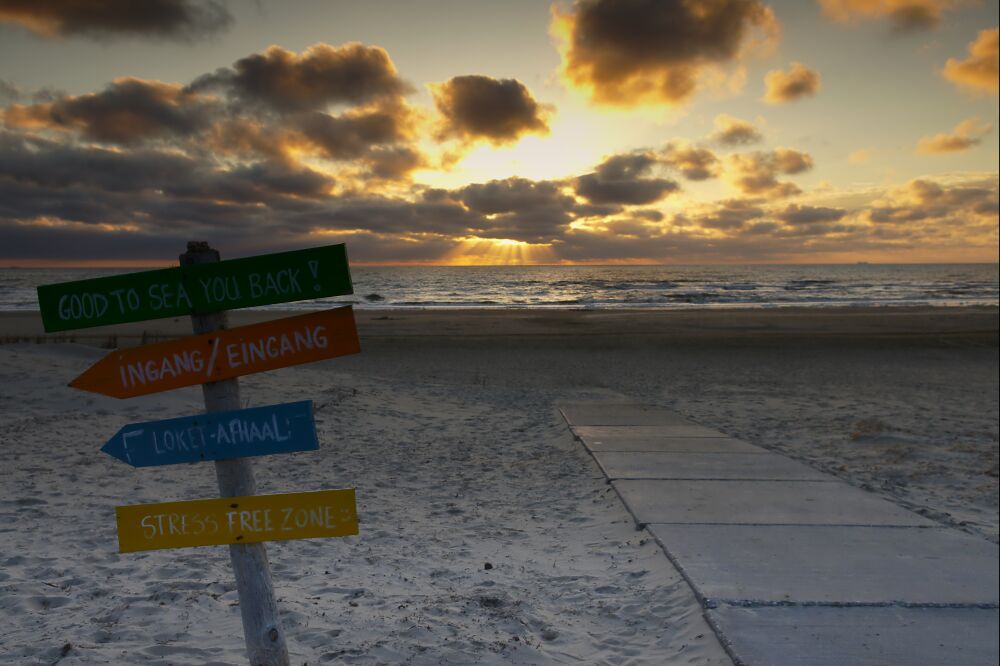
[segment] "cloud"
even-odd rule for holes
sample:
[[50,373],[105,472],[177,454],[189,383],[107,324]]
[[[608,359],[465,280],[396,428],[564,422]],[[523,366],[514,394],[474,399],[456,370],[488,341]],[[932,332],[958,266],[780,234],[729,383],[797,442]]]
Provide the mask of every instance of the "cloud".
[[561,235],[576,217],[590,213],[587,207],[578,205],[573,197],[565,193],[563,183],[551,181],[533,181],[516,177],[503,180],[495,180],[481,184],[471,184],[452,192],[451,196],[460,201],[472,212],[483,215],[489,221],[475,231],[483,237],[517,240],[527,242],[547,242]]
[[817,206],[790,204],[783,210],[777,213],[775,217],[783,222],[794,225],[836,222],[844,218],[848,211],[846,209]]
[[471,184],[455,191],[454,195],[470,209],[488,215],[513,212],[520,212],[554,206],[567,210],[572,208],[575,204],[573,197],[563,193],[558,183],[547,181],[534,181],[517,177],[502,180],[495,180],[480,184]]
[[352,112],[336,116],[320,112],[312,112],[296,116],[289,126],[301,131],[303,136],[320,151],[321,156],[337,160],[357,158],[366,154],[370,147],[395,144],[408,138],[410,133],[404,113],[398,115],[386,110]]
[[845,23],[860,20],[887,19],[894,32],[903,33],[936,28],[941,22],[943,12],[962,4],[961,0],[818,0],[825,14],[834,20]]
[[675,168],[687,179],[699,181],[716,177],[718,173],[719,158],[708,149],[678,144],[668,144],[664,149],[659,159],[662,164]]
[[813,96],[821,87],[821,78],[819,73],[798,62],[793,62],[788,72],[778,69],[769,71],[765,77],[765,93],[762,99],[766,102],[772,104],[786,103],[807,96]]
[[644,205],[653,203],[678,190],[679,186],[675,181],[663,178],[649,178],[645,177],[659,161],[653,153],[640,151],[610,157],[598,166],[594,172],[576,178],[576,193],[590,202],[596,204]]
[[701,213],[694,217],[694,221],[700,226],[704,228],[723,230],[743,229],[747,222],[763,217],[766,213],[759,205],[758,201],[750,199],[730,199],[715,204],[707,211]]
[[981,220],[991,225],[995,235],[997,224],[998,205],[996,180],[994,175],[992,184],[954,185],[943,184],[927,178],[915,179],[902,186],[891,191],[883,198],[875,201],[867,211],[867,217],[872,223],[896,225],[917,223],[938,224],[964,224],[969,220]]
[[415,149],[407,146],[398,145],[386,147],[377,147],[371,150],[364,156],[372,177],[385,180],[399,180],[404,178],[411,172],[425,165],[425,158]]
[[221,89],[249,104],[257,104],[282,113],[322,110],[334,104],[358,105],[397,99],[413,91],[410,85],[400,79],[388,53],[380,47],[351,43],[339,47],[319,43],[298,54],[275,45],[239,60],[230,68],[224,68],[195,80],[191,85],[191,90]]
[[485,76],[469,75],[455,77],[431,88],[436,105],[445,121],[443,136],[453,136],[466,140],[485,139],[496,145],[513,143],[526,133],[546,134],[550,131],[545,118],[546,113],[523,84],[513,79],[495,79]]
[[121,77],[100,93],[58,97],[54,101],[28,105],[12,105],[3,112],[3,119],[7,127],[76,131],[89,140],[124,145],[134,144],[157,138],[189,136],[207,128],[218,111],[217,104],[186,91],[180,85]]
[[931,137],[924,137],[919,140],[916,150],[918,154],[938,154],[965,151],[980,143],[985,136],[991,132],[993,128],[992,124],[981,122],[978,118],[972,117],[961,122],[949,133],[941,133]]
[[997,93],[998,87],[998,76],[1000,57],[1000,29],[994,28],[980,31],[976,39],[967,46],[969,54],[968,58],[961,60],[950,58],[946,62],[942,73],[945,78],[951,82],[972,91]]
[[0,23],[10,23],[24,27],[43,37],[60,37],[83,36],[100,39],[131,36],[186,41],[207,37],[228,28],[233,20],[223,3],[210,0],[195,1],[191,0],[102,0],[98,2],[81,2],[77,0],[47,0],[43,2],[24,0],[5,0],[0,6]]
[[276,46],[238,61],[233,69],[224,69],[197,79],[191,86],[130,78],[118,79],[98,93],[78,95],[50,95],[33,104],[12,104],[0,110],[0,119],[8,129],[17,129],[127,147],[152,145],[205,159],[269,160],[292,166],[310,158],[339,163],[334,166],[343,189],[370,189],[382,181],[402,180],[425,162],[415,143],[421,116],[400,96],[410,89],[397,76],[387,54],[379,48],[351,44],[341,47],[315,45],[299,56]]
[[570,85],[587,91],[595,102],[628,107],[644,103],[680,104],[692,96],[705,70],[738,61],[756,34],[763,34],[763,40],[775,40],[779,31],[778,23],[769,7],[756,0],[633,0],[629,2],[614,0],[577,0],[567,13],[554,8],[552,31],[561,42],[562,76]]
[[740,146],[759,142],[763,138],[760,132],[750,122],[724,114],[720,114],[715,117],[714,122],[716,130],[712,135],[711,139],[725,146]]
[[[353,261],[434,261],[448,258],[476,239],[512,239],[545,246],[552,260],[612,261],[635,260],[727,261],[808,260],[838,252],[841,261],[860,251],[905,251],[909,248],[972,248],[984,253],[995,247],[998,212],[996,174],[984,174],[977,178],[919,179],[843,208],[813,201],[791,205],[774,200],[774,193],[686,206],[684,214],[667,214],[654,208],[627,209],[618,204],[581,203],[571,192],[579,181],[538,181],[516,178],[472,184],[452,190],[416,189],[397,196],[344,193],[331,175],[289,162],[213,160],[210,154],[186,154],[140,146],[123,150],[71,143],[0,130],[0,226],[4,259],[169,259],[191,238],[207,238],[231,256],[346,241]],[[637,198],[626,184],[654,181],[653,170],[664,167],[653,150],[610,157],[595,170],[604,185],[624,187],[629,196],[606,197],[632,205]],[[748,154],[775,174],[800,172],[811,162],[805,154],[785,150]]]
[[744,194],[753,195],[769,195],[773,197],[784,197],[798,194],[802,192],[794,183],[777,181],[778,174],[791,175],[804,172],[812,168],[813,164],[812,158],[808,154],[790,149],[780,148],[772,151],[731,154],[727,157],[727,177],[732,184]]

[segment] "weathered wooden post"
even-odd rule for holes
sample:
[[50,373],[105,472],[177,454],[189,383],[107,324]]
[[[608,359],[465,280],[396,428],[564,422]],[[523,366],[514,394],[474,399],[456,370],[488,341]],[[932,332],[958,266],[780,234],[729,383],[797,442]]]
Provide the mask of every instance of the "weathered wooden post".
[[[289,658],[285,636],[280,624],[265,543],[229,544],[231,560],[235,575],[247,651],[251,666],[289,666]],[[221,497],[227,497],[255,495],[257,490],[251,464],[247,458],[214,461]],[[238,378],[202,384],[206,412],[237,410],[241,407]],[[221,256],[205,242],[188,242],[187,251],[179,257],[181,266],[218,262]],[[226,310],[211,313],[191,316],[193,333],[201,334],[227,328]]]
[[130,466],[141,467],[214,460],[221,497],[115,507],[120,553],[229,544],[239,597],[246,644],[251,666],[289,666],[289,655],[278,615],[264,541],[338,537],[358,535],[357,505],[354,488],[258,495],[248,456],[318,449],[311,401],[241,409],[237,377],[360,352],[352,307],[341,307],[228,329],[226,310],[354,293],[344,244],[340,244],[220,262],[219,253],[203,242],[191,242],[178,267],[38,286],[39,306],[46,332],[190,315],[195,336],[112,351],[70,382],[71,387],[112,397],[127,398],[201,384],[207,414],[127,425],[101,449]]

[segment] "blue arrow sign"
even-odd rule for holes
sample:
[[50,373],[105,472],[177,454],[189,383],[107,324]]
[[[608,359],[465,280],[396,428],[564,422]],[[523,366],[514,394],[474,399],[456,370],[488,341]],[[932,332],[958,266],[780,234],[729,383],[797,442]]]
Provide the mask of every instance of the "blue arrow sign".
[[245,409],[202,414],[194,416],[125,425],[102,447],[102,451],[135,467],[153,466],[274,454],[318,449],[311,400]]

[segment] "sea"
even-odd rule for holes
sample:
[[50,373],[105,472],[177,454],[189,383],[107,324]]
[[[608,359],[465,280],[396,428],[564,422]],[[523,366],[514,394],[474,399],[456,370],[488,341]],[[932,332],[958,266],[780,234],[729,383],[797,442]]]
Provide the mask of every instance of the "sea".
[[[940,306],[997,305],[1000,294],[1000,272],[997,264],[867,264],[825,265],[472,266],[394,267],[356,266],[351,269],[355,294],[348,296],[269,306],[261,309],[321,309],[335,303],[352,303],[360,309],[492,309],[515,308],[550,309],[652,309],[880,306]],[[37,311],[36,286],[125,273],[137,269],[53,268],[0,268],[0,311]]]

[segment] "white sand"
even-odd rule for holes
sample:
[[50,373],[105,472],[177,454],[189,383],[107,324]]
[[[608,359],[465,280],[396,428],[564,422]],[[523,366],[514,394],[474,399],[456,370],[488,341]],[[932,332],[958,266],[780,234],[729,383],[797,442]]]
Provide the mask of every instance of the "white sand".
[[[671,407],[710,426],[781,451],[949,524],[997,540],[998,397],[997,310],[967,310],[634,314],[572,313],[365,313],[359,317],[363,354],[240,380],[248,406],[312,398],[316,402],[321,451],[256,459],[261,493],[357,486],[361,527],[360,537],[268,544],[294,664],[348,663],[369,664],[657,664],[728,663],[689,590],[654,544],[645,540],[554,410],[555,400],[625,397]],[[118,555],[112,507],[118,504],[195,499],[216,494],[212,465],[133,470],[97,450],[124,423],[190,414],[201,409],[201,392],[195,388],[119,402],[64,388],[64,384],[104,353],[81,345],[0,344],[0,443],[6,456],[0,489],[0,510],[7,519],[0,535],[0,664],[244,664],[242,633],[226,548],[205,548]],[[7,317],[2,334],[34,335],[32,317]]]
[[[552,409],[553,392],[438,383],[417,377],[406,383],[341,372],[332,362],[243,379],[243,399],[251,405],[310,398],[315,402],[321,452],[256,459],[260,493],[357,486],[361,535],[352,538],[271,543],[268,547],[294,664],[528,664],[573,663],[604,664],[728,663],[689,590],[653,542],[641,538],[615,496]],[[74,345],[9,345],[0,347],[1,424],[6,462],[0,502],[6,525],[0,537],[0,607],[4,616],[0,662],[16,664],[246,664],[236,595],[225,547],[117,554],[113,507],[117,504],[194,499],[216,495],[212,464],[134,470],[97,450],[124,423],[197,412],[201,390],[191,389],[120,402],[59,386],[102,355],[101,351]]]

